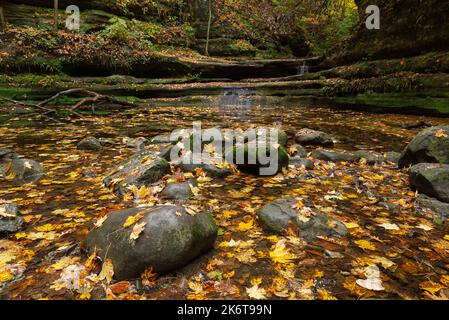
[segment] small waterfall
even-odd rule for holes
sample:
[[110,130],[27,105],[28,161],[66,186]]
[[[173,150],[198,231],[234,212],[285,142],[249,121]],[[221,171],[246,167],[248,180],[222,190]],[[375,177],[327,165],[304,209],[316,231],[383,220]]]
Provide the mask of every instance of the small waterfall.
[[302,64],[297,67],[298,73],[296,74],[302,76],[304,75],[308,73],[309,73],[309,66],[307,66],[305,59]]

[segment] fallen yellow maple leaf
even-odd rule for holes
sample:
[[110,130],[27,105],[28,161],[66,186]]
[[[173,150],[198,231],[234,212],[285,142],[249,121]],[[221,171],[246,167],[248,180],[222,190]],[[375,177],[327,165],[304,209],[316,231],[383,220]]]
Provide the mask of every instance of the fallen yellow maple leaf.
[[438,283],[436,283],[432,281],[426,281],[420,284],[420,288],[433,294],[434,294],[441,290],[445,288],[446,287]]
[[260,287],[257,285],[253,285],[252,287],[248,288],[246,288],[246,291],[249,297],[253,299],[260,300],[266,299],[266,290],[262,288],[258,288]]
[[112,280],[114,273],[112,260],[107,258],[103,264],[102,269],[98,277],[99,277],[100,282],[102,280],[106,280],[109,284]]
[[244,232],[249,230],[253,228],[254,226],[254,219],[253,221],[252,219],[247,222],[240,222],[238,226],[237,227],[238,230]]
[[124,228],[127,228],[133,225],[137,222],[141,220],[144,216],[144,212],[139,212],[139,213],[133,216],[130,216],[128,217],[123,225]]
[[141,222],[143,223],[136,223],[134,226],[132,231],[130,235],[130,239],[133,240],[137,240],[142,232],[145,230],[146,222]]
[[448,134],[446,134],[446,132],[442,129],[438,129],[435,134],[435,137],[440,138],[448,138]]
[[376,246],[370,242],[362,239],[363,240],[356,240],[355,243],[361,248],[365,250],[365,249],[370,250],[376,250]]
[[278,241],[276,245],[274,246],[274,250],[270,251],[269,255],[272,260],[277,263],[286,264],[291,263],[293,259],[297,258],[289,251],[285,244],[286,240],[282,239],[282,240]]

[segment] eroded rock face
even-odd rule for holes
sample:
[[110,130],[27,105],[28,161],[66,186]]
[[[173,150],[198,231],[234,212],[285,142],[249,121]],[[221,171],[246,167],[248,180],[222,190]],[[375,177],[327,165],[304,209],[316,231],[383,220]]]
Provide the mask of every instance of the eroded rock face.
[[304,128],[299,131],[295,136],[295,141],[300,144],[303,145],[324,146],[326,147],[333,146],[334,143],[331,137],[326,133],[306,128]]
[[338,63],[344,64],[361,59],[367,56],[374,60],[416,55],[448,47],[447,39],[449,38],[448,20],[444,18],[449,15],[449,3],[444,0],[417,0],[399,1],[379,0],[374,2],[369,0],[356,0],[359,12],[360,21],[365,21],[367,17],[366,8],[370,5],[376,4],[380,10],[381,28],[382,32],[374,32],[366,27],[364,22],[354,28],[351,39],[345,49],[343,56],[338,59]]
[[140,187],[144,185],[147,186],[158,181],[171,172],[170,165],[165,159],[156,156],[149,152],[143,152],[132,156],[119,165],[112,173],[103,180],[104,185],[109,188],[113,187],[114,192],[120,196],[124,195],[128,186],[134,185]]
[[422,131],[409,143],[403,152],[399,161],[399,167],[402,168],[419,163],[438,163],[449,164],[449,126],[435,126]]
[[433,197],[441,201],[449,203],[449,165],[443,164],[420,163],[410,168],[410,174],[409,178],[412,189],[428,196]]
[[[111,213],[100,228],[94,228],[88,235],[85,242],[86,247],[89,252],[96,250],[98,254],[103,260],[107,258],[111,259],[114,267],[114,275],[117,280],[137,278],[147,267],[153,267],[153,271],[160,274],[166,273],[182,267],[191,261],[212,248],[217,235],[217,228],[211,216],[204,211],[193,216],[188,214],[183,206],[169,206],[159,206],[148,208],[136,208],[118,211]],[[127,218],[142,212],[143,216],[139,223],[146,222],[145,228],[136,241],[129,238],[134,227],[122,228]]]
[[281,233],[288,228],[290,223],[298,228],[299,236],[303,238],[307,241],[315,241],[320,236],[346,236],[348,232],[345,226],[339,221],[321,212],[312,215],[308,221],[302,221],[298,219],[298,212],[294,207],[298,202],[294,197],[276,200],[262,207],[257,213],[260,222],[263,228],[269,231],[277,233]]

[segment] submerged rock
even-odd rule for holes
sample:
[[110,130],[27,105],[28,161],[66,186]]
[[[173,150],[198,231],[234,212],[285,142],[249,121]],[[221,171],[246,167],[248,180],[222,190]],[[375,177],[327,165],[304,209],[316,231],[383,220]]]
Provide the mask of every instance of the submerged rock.
[[315,159],[333,162],[350,162],[354,160],[354,156],[351,154],[339,152],[330,151],[322,149],[317,149],[319,150],[313,150],[312,155]]
[[437,198],[438,200],[449,203],[449,165],[443,164],[421,163],[411,167],[409,176],[410,184],[412,189],[431,197]]
[[24,158],[16,158],[11,161],[11,166],[9,171],[11,171],[15,174],[15,178],[18,183],[33,183],[37,181],[44,175],[45,171],[42,165],[36,161]]
[[77,144],[77,148],[79,149],[96,151],[100,151],[103,147],[102,143],[97,139],[94,137],[86,137]]
[[295,141],[300,144],[304,145],[327,146],[325,147],[333,146],[334,143],[331,137],[326,133],[306,128],[304,128],[299,131],[295,136]]
[[103,180],[104,185],[109,188],[112,187],[114,191],[120,196],[124,195],[128,186],[134,185],[140,187],[144,185],[148,186],[158,181],[171,172],[170,164],[166,160],[156,156],[154,154],[147,152],[143,152],[132,156],[119,165],[112,173]]
[[25,222],[23,218],[19,215],[18,208],[15,204],[5,204],[0,206],[0,235],[5,234],[14,233],[20,231],[23,227]]
[[449,164],[449,126],[435,126],[422,131],[410,142],[404,150],[399,161],[399,167],[401,168],[420,163],[438,163]]
[[437,217],[443,220],[445,220],[449,218],[449,203],[442,202],[436,199],[427,196],[423,194],[419,194],[416,200],[416,206],[419,211],[424,212],[429,212],[433,214]]
[[[100,228],[94,228],[88,235],[85,242],[86,247],[89,252],[96,252],[103,259],[111,259],[114,267],[114,276],[118,280],[137,278],[147,267],[152,267],[154,272],[161,274],[175,270],[184,266],[189,262],[212,248],[217,236],[217,228],[213,219],[207,212],[201,212],[193,216],[188,214],[182,206],[157,206],[149,208],[136,208],[118,211],[111,213]],[[123,228],[124,223],[128,217],[134,216],[139,213],[144,215],[138,223],[146,223],[143,231],[136,240],[131,240],[130,237],[133,227]]]
[[309,221],[303,221],[298,218],[298,211],[294,207],[298,201],[293,197],[290,198],[287,198],[276,200],[262,207],[257,213],[259,220],[263,228],[269,231],[277,233],[282,233],[292,224],[298,228],[299,236],[303,238],[307,241],[315,241],[320,236],[345,236],[349,234],[344,224],[322,212],[317,213],[309,217]]

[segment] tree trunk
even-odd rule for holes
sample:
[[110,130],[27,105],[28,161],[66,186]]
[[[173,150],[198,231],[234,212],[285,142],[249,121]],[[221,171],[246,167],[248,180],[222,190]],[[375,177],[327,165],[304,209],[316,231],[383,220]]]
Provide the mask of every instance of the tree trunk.
[[54,0],[54,31],[57,32],[58,30],[58,9],[59,5],[58,0]]
[[6,25],[6,21],[4,16],[4,12],[2,4],[0,2],[0,30],[4,28]]
[[206,45],[205,50],[205,55],[209,56],[209,49],[210,33],[212,18],[212,0],[208,0],[209,4],[209,15],[207,31]]

